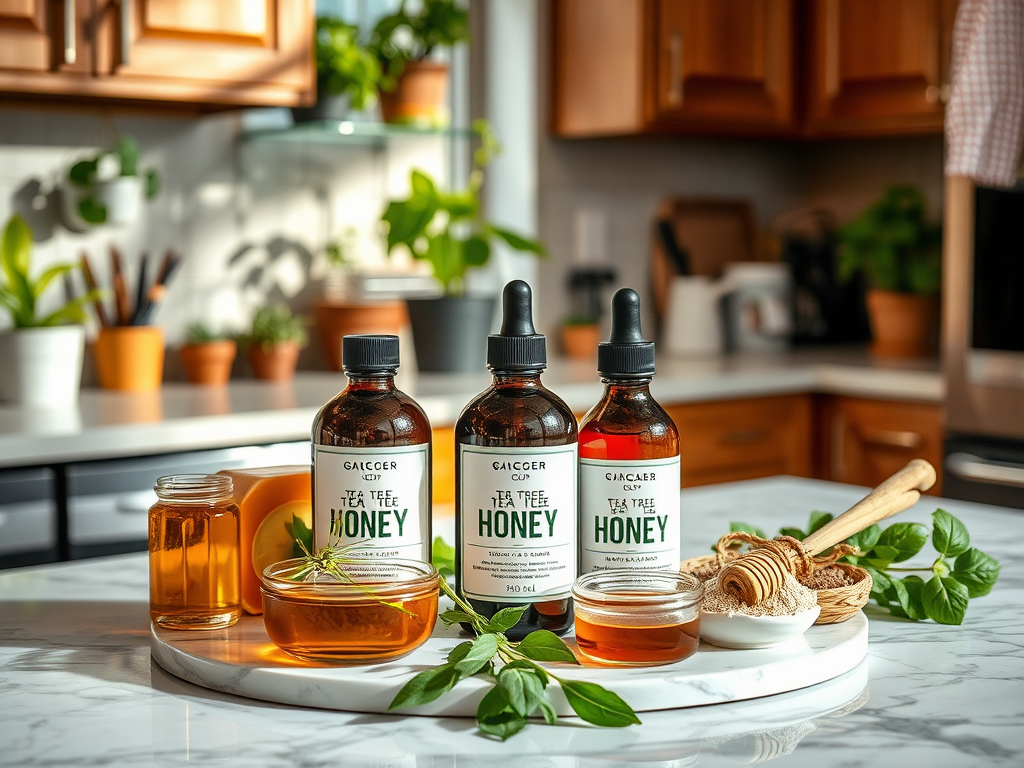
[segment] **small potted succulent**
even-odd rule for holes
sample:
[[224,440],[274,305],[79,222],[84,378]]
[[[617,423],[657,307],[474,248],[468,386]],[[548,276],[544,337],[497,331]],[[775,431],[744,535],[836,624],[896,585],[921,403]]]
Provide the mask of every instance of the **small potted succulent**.
[[188,380],[194,384],[202,385],[223,386],[229,381],[233,362],[236,356],[237,342],[224,333],[218,333],[202,322],[197,322],[190,325],[187,332],[186,343],[178,350],[184,364]]
[[0,238],[0,305],[10,316],[12,328],[0,333],[0,399],[33,406],[50,407],[68,406],[76,402],[81,378],[84,343],[85,304],[102,299],[102,292],[94,290],[73,299],[45,315],[39,313],[39,301],[50,285],[77,269],[73,264],[62,264],[50,267],[34,278],[30,274],[32,242],[32,232],[20,215],[14,215],[7,223]]
[[381,67],[376,55],[359,43],[359,28],[331,15],[317,18],[314,44],[317,73],[317,102],[311,107],[292,108],[292,112],[295,122],[343,119],[349,111],[361,111],[373,106],[377,100],[378,87],[381,79]]
[[139,164],[140,150],[137,141],[132,136],[122,135],[113,150],[105,151],[94,157],[76,162],[69,170],[66,185],[61,189],[62,211],[65,225],[74,231],[85,231],[88,227],[102,224],[123,225],[133,222],[140,213],[143,199],[152,199],[159,192],[159,176],[155,170],[140,171]]
[[479,193],[484,180],[483,169],[499,149],[496,139],[485,121],[479,120],[473,126],[482,143],[476,151],[469,186],[460,192],[448,193],[440,191],[432,178],[420,170],[412,169],[410,194],[406,199],[390,201],[382,217],[387,233],[387,248],[389,255],[397,248],[407,249],[415,259],[428,262],[444,293],[442,297],[407,299],[419,369],[426,371],[474,371],[483,365],[484,351],[494,309],[495,296],[465,296],[468,269],[484,266],[490,259],[492,241],[499,240],[515,250],[541,256],[546,253],[540,243],[482,220]]
[[849,281],[857,272],[863,272],[870,286],[867,297],[868,311],[873,335],[872,354],[885,357],[923,357],[934,349],[939,290],[941,286],[941,225],[926,220],[926,201],[921,191],[912,185],[888,187],[880,199],[853,220],[839,229],[838,271],[841,281]]
[[381,63],[381,109],[384,122],[432,126],[447,125],[449,118],[445,103],[449,71],[448,65],[431,57],[439,49],[452,47],[469,39],[469,13],[454,0],[423,0],[417,12],[410,13],[403,0],[396,11],[380,19],[371,34],[370,45]]
[[241,339],[246,347],[248,360],[257,379],[281,381],[293,378],[299,353],[308,343],[307,320],[302,317],[294,316],[289,308],[283,303],[261,307],[254,315],[250,332],[244,335]]

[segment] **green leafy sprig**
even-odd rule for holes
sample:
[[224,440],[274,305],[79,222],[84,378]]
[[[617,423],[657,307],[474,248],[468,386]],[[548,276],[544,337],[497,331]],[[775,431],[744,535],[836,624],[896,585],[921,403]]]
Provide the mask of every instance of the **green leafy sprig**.
[[460,622],[470,626],[476,638],[461,643],[451,650],[444,664],[419,673],[401,689],[389,706],[388,711],[429,703],[441,697],[461,681],[476,675],[483,675],[493,680],[493,686],[482,699],[477,710],[478,727],[483,733],[505,740],[522,730],[530,716],[539,712],[548,724],[555,724],[558,716],[544,692],[551,679],[558,683],[574,712],[587,722],[604,727],[623,727],[641,722],[632,708],[616,694],[595,683],[562,679],[535,662],[579,663],[570,648],[551,631],[535,630],[518,643],[510,641],[504,633],[516,624],[529,606],[525,605],[502,609],[489,619],[476,612],[469,603],[457,595],[442,575],[440,579],[441,590],[455,603],[455,607],[439,615],[447,627]]
[[[988,595],[1000,575],[1000,565],[995,559],[970,545],[970,536],[966,527],[959,519],[942,509],[937,509],[932,515],[932,528],[920,523],[902,522],[883,528],[876,524],[848,538],[845,543],[857,547],[862,554],[845,556],[839,560],[860,566],[872,575],[871,599],[895,616],[917,621],[929,619],[942,624],[959,625],[964,621],[969,599]],[[802,540],[832,520],[833,515],[812,511],[807,530],[785,527],[779,533]],[[921,552],[930,538],[938,555],[930,566],[912,567],[897,566]],[[732,522],[730,530],[750,532],[767,539],[764,532],[744,523]],[[926,580],[920,573],[932,575]],[[897,573],[909,573],[901,578]]]

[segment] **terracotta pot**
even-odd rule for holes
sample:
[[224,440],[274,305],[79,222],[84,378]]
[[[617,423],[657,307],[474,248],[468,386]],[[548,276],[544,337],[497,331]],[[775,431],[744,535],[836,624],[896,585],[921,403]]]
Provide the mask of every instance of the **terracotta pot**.
[[867,303],[873,338],[871,354],[881,357],[907,358],[924,357],[933,353],[938,302],[938,297],[876,290],[869,290],[867,296]]
[[116,327],[101,328],[94,345],[94,352],[98,377],[103,388],[126,391],[145,392],[159,389],[162,381],[164,354],[163,330],[153,326],[120,326]]
[[448,121],[446,94],[449,68],[447,64],[433,61],[411,61],[406,63],[402,74],[398,77],[395,90],[390,93],[380,92],[380,103],[382,116],[385,122],[407,124],[446,125]]
[[221,340],[196,344],[186,344],[180,348],[179,353],[185,366],[188,379],[192,384],[222,386],[229,381],[232,365],[238,348],[234,340]]
[[600,342],[600,327],[596,324],[576,324],[561,326],[561,337],[563,349],[566,356],[573,359],[581,359],[592,360],[596,359],[598,342]]
[[314,304],[314,314],[319,328],[325,354],[332,370],[341,371],[342,340],[345,335],[362,334],[385,334],[398,335],[408,321],[405,303],[398,301],[352,304],[340,304],[323,301]]
[[299,346],[294,342],[284,342],[265,349],[260,343],[254,343],[249,346],[247,354],[255,378],[264,380],[285,381],[293,379],[299,353]]

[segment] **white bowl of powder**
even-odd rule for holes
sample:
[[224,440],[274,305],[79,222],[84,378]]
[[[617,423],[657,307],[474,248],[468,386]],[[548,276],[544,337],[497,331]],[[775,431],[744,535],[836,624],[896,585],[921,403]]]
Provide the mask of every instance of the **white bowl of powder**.
[[820,612],[815,592],[802,585],[792,576],[787,573],[782,589],[769,600],[754,606],[748,606],[718,588],[717,577],[707,580],[700,618],[700,631],[701,639],[720,647],[734,649],[752,649],[769,648],[802,634],[813,625]]

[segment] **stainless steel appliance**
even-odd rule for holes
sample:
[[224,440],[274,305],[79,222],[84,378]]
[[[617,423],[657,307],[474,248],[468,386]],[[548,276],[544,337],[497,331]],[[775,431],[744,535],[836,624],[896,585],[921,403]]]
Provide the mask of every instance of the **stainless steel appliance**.
[[977,186],[967,178],[947,178],[945,219],[943,355],[948,394],[945,496],[1024,508],[1024,179],[1012,189],[998,190]]

